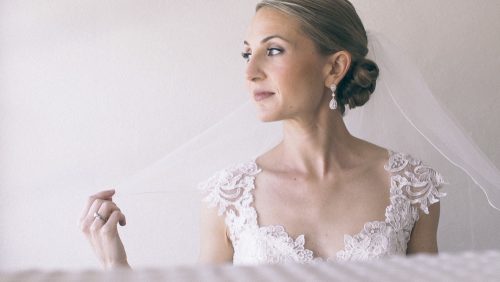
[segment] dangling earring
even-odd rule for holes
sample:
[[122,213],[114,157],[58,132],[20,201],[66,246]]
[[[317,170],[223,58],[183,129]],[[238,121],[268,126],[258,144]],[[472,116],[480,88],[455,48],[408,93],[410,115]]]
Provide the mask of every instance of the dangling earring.
[[332,84],[330,87],[330,88],[332,92],[332,99],[329,104],[329,107],[333,110],[335,110],[337,107],[337,101],[335,99],[335,91],[337,87],[335,84]]

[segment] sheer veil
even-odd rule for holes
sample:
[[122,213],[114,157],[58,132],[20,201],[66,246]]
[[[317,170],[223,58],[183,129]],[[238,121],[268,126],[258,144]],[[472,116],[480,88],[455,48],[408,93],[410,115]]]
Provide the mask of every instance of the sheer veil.
[[[383,35],[372,31],[368,33],[369,50],[368,57],[376,62],[381,70],[375,91],[366,105],[347,111],[344,119],[351,134],[386,148],[410,154],[439,171],[448,183],[443,190],[448,194],[441,203],[441,217],[438,237],[441,250],[456,251],[460,250],[494,248],[483,244],[483,238],[493,238],[495,229],[500,223],[500,171],[467,135],[450,112],[435,98],[413,62]],[[164,222],[169,222],[169,227],[179,233],[197,231],[197,212],[201,196],[196,188],[198,183],[224,167],[254,158],[277,144],[281,138],[280,122],[262,123],[255,117],[253,104],[249,101],[230,112],[224,118],[181,146],[134,174],[109,184],[117,190],[117,200],[128,213],[138,217],[153,217]],[[148,208],[147,201],[159,201],[170,199],[167,210],[173,208],[186,211],[172,216],[164,211],[153,211]]]

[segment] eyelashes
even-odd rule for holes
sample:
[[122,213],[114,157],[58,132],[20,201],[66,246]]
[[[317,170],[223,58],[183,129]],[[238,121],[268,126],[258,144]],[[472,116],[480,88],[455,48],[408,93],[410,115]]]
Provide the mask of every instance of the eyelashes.
[[251,54],[250,52],[242,52],[241,54],[242,58],[246,61],[249,61]]
[[[281,54],[284,50],[280,48],[268,48],[266,53],[268,57],[269,56],[273,56]],[[249,61],[252,54],[250,53],[252,52],[242,52],[241,55],[244,60],[248,62]]]

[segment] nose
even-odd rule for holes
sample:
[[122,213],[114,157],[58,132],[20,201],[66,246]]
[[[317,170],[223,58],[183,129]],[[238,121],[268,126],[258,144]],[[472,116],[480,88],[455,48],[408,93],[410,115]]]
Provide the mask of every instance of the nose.
[[264,79],[265,75],[262,69],[262,65],[259,61],[259,57],[251,57],[247,63],[246,69],[245,73],[247,81],[252,82]]

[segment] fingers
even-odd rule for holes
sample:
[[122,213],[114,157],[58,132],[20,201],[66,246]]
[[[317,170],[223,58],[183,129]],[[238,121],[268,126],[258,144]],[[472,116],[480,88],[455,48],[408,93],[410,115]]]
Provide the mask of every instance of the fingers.
[[[102,231],[107,233],[111,231],[116,231],[116,226],[119,222],[123,226],[126,222],[125,216],[123,214],[116,204],[110,201],[105,201],[97,199],[89,210],[89,213],[86,219],[86,225],[89,226],[88,231],[91,235],[95,237],[100,235]],[[97,212],[102,218],[93,216]]]
[[117,206],[114,202],[105,201],[101,206],[98,213],[102,216],[103,216],[106,221],[109,222],[111,216],[115,211],[119,211],[118,218],[113,224],[116,226],[117,222],[118,223],[122,226],[126,225],[126,220],[125,216]]
[[112,197],[115,193],[115,189],[109,189],[111,190],[107,190],[101,191],[91,196],[91,197],[100,198],[108,198]]
[[107,233],[115,234],[117,231],[117,225],[121,219],[124,219],[125,217],[122,212],[118,209],[119,210],[114,210],[109,217],[107,221],[102,227],[102,232]]
[[97,199],[92,202],[91,207],[87,210],[87,214],[81,219],[81,230],[86,234],[95,230],[96,227],[94,223],[97,219],[98,218],[94,218],[94,213],[98,211],[103,202],[103,200],[99,199]]
[[[104,225],[111,214],[116,210],[120,211],[119,207],[109,198],[114,194],[114,190],[109,190],[107,191],[103,191],[89,197],[84,211],[88,212],[80,219],[80,227],[83,233],[89,235],[89,233],[93,233]],[[122,226],[126,225],[126,219],[124,215],[120,212],[118,223]],[[93,215],[97,212],[104,220],[104,221],[96,217]],[[102,223],[95,224],[95,221],[103,221]],[[108,197],[107,200],[101,198],[105,198]]]
[[[126,254],[117,229],[117,224],[126,225],[126,220],[125,216],[118,207],[112,200],[115,190],[107,190],[96,193],[88,198],[81,216],[80,221],[81,228],[99,258],[104,265],[112,265],[118,262],[126,261]],[[98,214],[100,216],[93,216]]]
[[124,214],[120,211],[120,215],[118,221],[121,226],[125,226],[126,224],[126,218]]
[[89,211],[89,209],[92,205],[96,199],[108,200],[112,200],[112,196],[115,194],[115,190],[113,189],[112,189],[110,190],[101,191],[93,195],[92,195],[88,198],[84,208],[82,211],[82,212],[80,217],[82,221],[87,215]]
[[[115,203],[111,201],[104,201],[100,206],[99,210],[98,208],[98,213],[103,217],[105,221],[109,221],[109,217],[114,213],[112,212],[119,211],[119,213],[120,211],[118,220],[114,224],[115,226],[118,222],[123,227],[126,223],[126,219],[124,215]],[[91,214],[94,215],[94,213]]]
[[[96,211],[102,218],[105,222],[106,222],[109,217],[114,210],[119,210],[119,209],[114,202],[108,201],[96,200],[98,207]],[[92,216],[93,218],[95,214],[96,213],[92,212],[93,208],[94,208],[93,206],[90,211]],[[97,217],[95,218],[100,220],[102,220]]]
[[104,225],[106,221],[98,218],[96,217],[92,222],[88,230],[91,236],[92,235],[94,237],[98,236],[101,229]]

